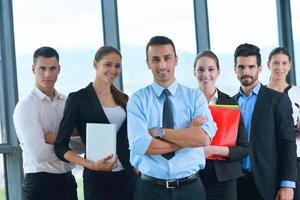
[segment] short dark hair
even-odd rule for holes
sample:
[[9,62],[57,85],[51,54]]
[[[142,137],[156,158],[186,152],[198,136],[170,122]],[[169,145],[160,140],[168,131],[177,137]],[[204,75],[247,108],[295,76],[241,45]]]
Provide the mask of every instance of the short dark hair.
[[33,55],[33,63],[36,64],[36,62],[37,58],[41,56],[42,57],[50,58],[51,57],[56,57],[58,62],[59,62],[59,55],[58,53],[54,48],[46,46],[42,46],[44,47],[41,47],[36,50],[35,51]]
[[288,56],[290,62],[291,60],[291,56],[287,48],[283,47],[278,47],[274,49],[270,52],[268,59],[268,62],[270,62],[273,56],[277,54],[283,54],[287,56]]
[[100,47],[95,54],[94,59],[94,60],[98,62],[105,56],[112,53],[117,54],[122,58],[120,51],[116,48],[112,46],[106,45],[101,47]]
[[261,66],[261,58],[260,49],[256,46],[252,44],[245,43],[240,45],[236,48],[236,49],[234,53],[234,63],[236,66],[237,58],[237,57],[242,56],[246,57],[251,56],[256,56],[257,60],[257,65],[260,66]]
[[216,64],[218,70],[220,69],[219,64],[219,60],[215,53],[210,50],[205,50],[201,52],[200,52],[196,57],[194,61],[194,70],[196,70],[196,64],[199,59],[199,58],[204,57],[208,57],[214,60]]
[[175,55],[176,57],[176,51],[175,46],[172,40],[169,38],[165,36],[156,36],[152,37],[149,41],[146,46],[146,57],[148,61],[148,50],[150,46],[161,45],[168,45],[168,44],[172,45]]

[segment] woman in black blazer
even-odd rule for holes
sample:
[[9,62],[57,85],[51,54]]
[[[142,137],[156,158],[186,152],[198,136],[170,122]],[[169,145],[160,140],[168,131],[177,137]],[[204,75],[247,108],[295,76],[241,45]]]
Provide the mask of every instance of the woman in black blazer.
[[[113,86],[113,82],[118,76],[121,70],[121,62],[122,58],[120,53],[116,48],[109,46],[103,46],[96,52],[93,64],[96,71],[96,79],[86,87],[69,95],[65,106],[64,115],[60,125],[54,149],[58,158],[67,162],[78,164],[84,167],[83,175],[84,191],[84,196],[86,200],[94,200],[109,199],[113,200],[134,199],[132,197],[135,184],[135,174],[129,160],[129,148],[127,136],[126,104],[128,99],[127,95],[123,93]],[[70,138],[73,130],[76,128],[84,144],[86,143],[86,123],[112,123],[117,125],[117,155],[110,155],[95,162],[83,158],[69,147]]]
[[[207,200],[233,200],[237,199],[236,192],[236,188],[237,178],[243,175],[240,161],[244,156],[248,155],[249,146],[246,140],[245,129],[242,118],[240,119],[237,138],[236,142],[236,146],[229,147],[221,146],[210,146],[204,147],[205,156],[208,157],[215,155],[222,156],[226,160],[206,160],[206,165],[205,169],[199,172],[201,179],[206,187],[206,196]],[[219,63],[217,56],[213,52],[206,50],[197,55],[194,64],[194,74],[198,81],[201,90],[205,95],[209,104],[224,104],[237,105],[237,102],[232,98],[218,90],[215,85],[216,80],[220,74]]]

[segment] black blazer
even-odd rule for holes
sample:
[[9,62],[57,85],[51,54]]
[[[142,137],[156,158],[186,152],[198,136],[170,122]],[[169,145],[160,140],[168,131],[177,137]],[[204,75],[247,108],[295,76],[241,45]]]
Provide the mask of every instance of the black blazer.
[[[258,94],[251,121],[250,145],[252,150],[250,153],[250,157],[255,184],[261,195],[266,199],[274,199],[280,184],[280,180],[287,180],[296,181],[296,149],[294,127],[292,115],[292,108],[291,103],[287,95],[268,88],[262,85]],[[240,94],[236,94],[234,98],[238,99]]]
[[[205,169],[200,171],[200,176],[206,186],[209,187],[210,184],[217,182],[221,182],[230,180],[235,179],[243,175],[241,166],[240,161],[243,157],[247,156],[249,152],[249,145],[246,140],[245,127],[241,117],[239,124],[238,133],[236,142],[236,146],[229,147],[229,157],[225,161],[213,160],[215,161],[210,160],[206,160],[206,165]],[[217,89],[218,95],[218,101],[215,103],[217,104],[238,105],[235,99],[232,98],[228,95],[218,90]]]
[[[59,129],[54,148],[56,154],[59,159],[66,161],[64,158],[64,154],[69,150],[70,150],[69,146],[70,136],[74,128],[76,128],[84,144],[86,143],[86,123],[109,123],[109,122],[99,101],[93,86],[91,82],[87,87],[73,93],[70,93],[66,102],[64,113]],[[131,165],[129,161],[129,146],[127,136],[127,120],[124,121],[117,134],[117,154],[120,161],[123,167],[127,170],[133,171],[133,167]],[[123,106],[124,110],[127,109]]]

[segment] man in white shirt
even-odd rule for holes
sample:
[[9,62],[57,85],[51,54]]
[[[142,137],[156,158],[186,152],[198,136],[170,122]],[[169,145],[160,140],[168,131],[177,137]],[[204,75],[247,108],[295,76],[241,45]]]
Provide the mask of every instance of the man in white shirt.
[[77,185],[71,171],[74,165],[62,161],[57,158],[54,152],[53,147],[60,122],[62,118],[66,97],[56,91],[54,86],[60,71],[59,56],[56,50],[50,47],[41,47],[34,52],[33,59],[32,71],[35,77],[35,86],[29,95],[19,101],[15,109],[13,118],[16,131],[23,154],[23,165],[25,176],[22,186],[22,195],[23,199],[54,200],[77,200],[77,192],[76,194]]

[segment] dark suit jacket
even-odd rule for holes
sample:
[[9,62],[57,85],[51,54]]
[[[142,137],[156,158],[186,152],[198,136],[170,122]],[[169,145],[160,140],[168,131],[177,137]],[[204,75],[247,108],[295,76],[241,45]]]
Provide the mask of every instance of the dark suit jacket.
[[[245,126],[241,117],[239,124],[238,133],[236,142],[236,146],[229,147],[229,157],[225,161],[221,161],[215,160],[217,161],[207,160],[205,169],[200,171],[201,178],[206,186],[209,187],[210,184],[217,182],[221,182],[230,180],[235,179],[243,175],[241,166],[240,162],[241,158],[247,156],[249,152],[249,145],[247,142],[245,132]],[[218,90],[217,89],[218,95],[218,100],[216,104],[237,105],[239,104],[232,98],[228,95]]]
[[[65,161],[64,156],[65,153],[70,150],[69,146],[70,136],[74,128],[76,128],[84,144],[86,143],[86,123],[109,123],[107,118],[91,83],[85,88],[73,93],[70,93],[66,102],[64,113],[59,129],[56,141],[54,148],[56,154],[58,158]],[[129,161],[129,146],[127,136],[127,120],[124,121],[117,134],[117,154],[120,161],[123,167],[127,170],[133,171],[133,169]]]
[[[294,128],[292,114],[292,108],[291,103],[287,95],[268,88],[262,85],[258,94],[252,117],[251,125],[250,142],[251,148],[250,157],[254,179],[256,185],[261,195],[266,199],[274,199],[275,196],[280,184],[280,180],[285,180],[296,181],[296,149]],[[236,94],[235,98],[238,99],[240,94]]]

